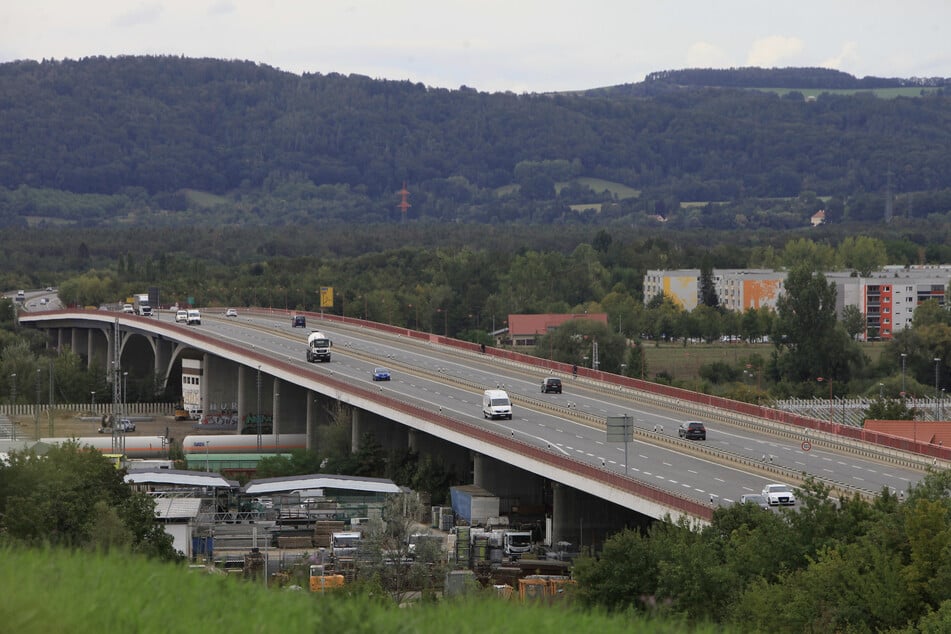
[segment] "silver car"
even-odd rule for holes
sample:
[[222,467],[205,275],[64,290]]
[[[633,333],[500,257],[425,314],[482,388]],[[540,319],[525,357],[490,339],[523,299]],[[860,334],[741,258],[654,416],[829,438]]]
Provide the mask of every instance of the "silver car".
[[774,483],[776,484],[767,484],[763,489],[762,494],[766,499],[770,506],[782,505],[785,506],[791,506],[796,504],[796,499],[792,489],[787,484]]

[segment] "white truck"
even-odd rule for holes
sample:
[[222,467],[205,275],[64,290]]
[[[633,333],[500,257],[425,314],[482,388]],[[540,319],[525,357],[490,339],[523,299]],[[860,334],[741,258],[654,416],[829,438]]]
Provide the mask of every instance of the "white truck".
[[148,294],[136,294],[133,298],[133,308],[135,314],[143,316],[152,316],[152,310]]
[[331,352],[332,342],[327,334],[320,331],[313,331],[308,335],[306,357],[307,361],[311,363],[319,361],[325,362],[329,362],[331,358]]
[[362,538],[362,533],[355,531],[347,531],[343,532],[335,532],[331,534],[331,554],[336,561],[345,560],[350,560],[354,558],[359,544]]
[[532,533],[528,531],[506,530],[503,534],[502,546],[504,554],[509,557],[516,559],[530,552],[533,546]]

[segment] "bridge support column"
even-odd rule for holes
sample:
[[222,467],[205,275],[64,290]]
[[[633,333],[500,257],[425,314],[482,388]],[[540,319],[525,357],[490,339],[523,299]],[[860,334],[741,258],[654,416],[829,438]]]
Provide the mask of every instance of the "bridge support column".
[[472,483],[477,486],[484,488],[485,476],[485,467],[486,457],[480,453],[474,452],[472,454]]
[[209,395],[209,378],[211,371],[211,366],[212,356],[208,353],[204,353],[201,361],[202,375],[200,381],[200,401],[204,414],[207,414],[210,402]]
[[282,383],[278,377],[273,377],[272,404],[273,432],[276,438],[275,443],[279,442],[278,438],[281,432],[280,409],[280,403]]
[[407,447],[408,451],[413,452],[418,451],[418,443],[417,430],[411,428],[407,428]]
[[247,391],[248,387],[248,375],[251,369],[243,364],[238,366],[237,387],[237,415],[238,423],[236,433],[240,434],[249,413],[249,408]]
[[306,449],[309,451],[317,451],[317,437],[316,433],[317,425],[317,408],[316,404],[317,392],[308,389],[306,392],[306,427],[305,431],[306,437]]
[[91,369],[93,367],[94,349],[94,330],[88,330],[86,338],[86,353],[87,369]]
[[553,482],[553,500],[551,534],[551,544],[554,545],[561,541],[571,542],[578,545],[578,531],[572,525],[576,516],[576,492],[569,487]]
[[355,407],[351,407],[351,452],[354,453],[358,452],[360,448],[360,438],[363,432],[363,423],[362,419],[363,411]]

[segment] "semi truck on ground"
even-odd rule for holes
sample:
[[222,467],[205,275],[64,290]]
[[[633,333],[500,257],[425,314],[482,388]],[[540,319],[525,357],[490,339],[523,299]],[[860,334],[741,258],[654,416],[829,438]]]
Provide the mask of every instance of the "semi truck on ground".
[[319,361],[324,362],[329,362],[331,358],[331,352],[332,342],[327,334],[320,331],[312,331],[308,337],[307,343],[306,360],[311,363]]
[[528,531],[506,530],[503,534],[502,544],[504,554],[512,559],[516,559],[528,553],[532,550],[533,544],[532,532]]

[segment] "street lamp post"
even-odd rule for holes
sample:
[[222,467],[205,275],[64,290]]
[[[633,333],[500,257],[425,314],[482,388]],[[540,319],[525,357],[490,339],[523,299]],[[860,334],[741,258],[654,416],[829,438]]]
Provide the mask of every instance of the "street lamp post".
[[905,372],[907,353],[901,353],[901,375],[902,379],[901,386],[901,395],[904,399],[906,389],[905,378]]
[[834,422],[834,413],[833,390],[832,378],[817,377],[817,381],[820,382],[827,381],[829,385],[829,422],[832,423]]
[[936,412],[936,419],[937,421],[940,414],[940,409],[937,405],[939,394],[939,371],[941,359],[936,357],[934,358],[935,366],[935,390]]
[[123,406],[122,408],[124,416],[128,416],[127,405],[127,382],[128,372],[124,370],[123,375],[123,389],[122,400]]
[[34,411],[35,435],[36,440],[39,440],[39,411],[40,405],[41,383],[41,369],[37,367],[36,374],[36,403]]
[[[11,404],[15,410],[17,392],[16,391],[16,382],[17,374],[15,373],[10,374],[12,380],[11,389]],[[12,429],[12,436],[13,440],[16,440],[16,427],[15,423],[11,417]]]

